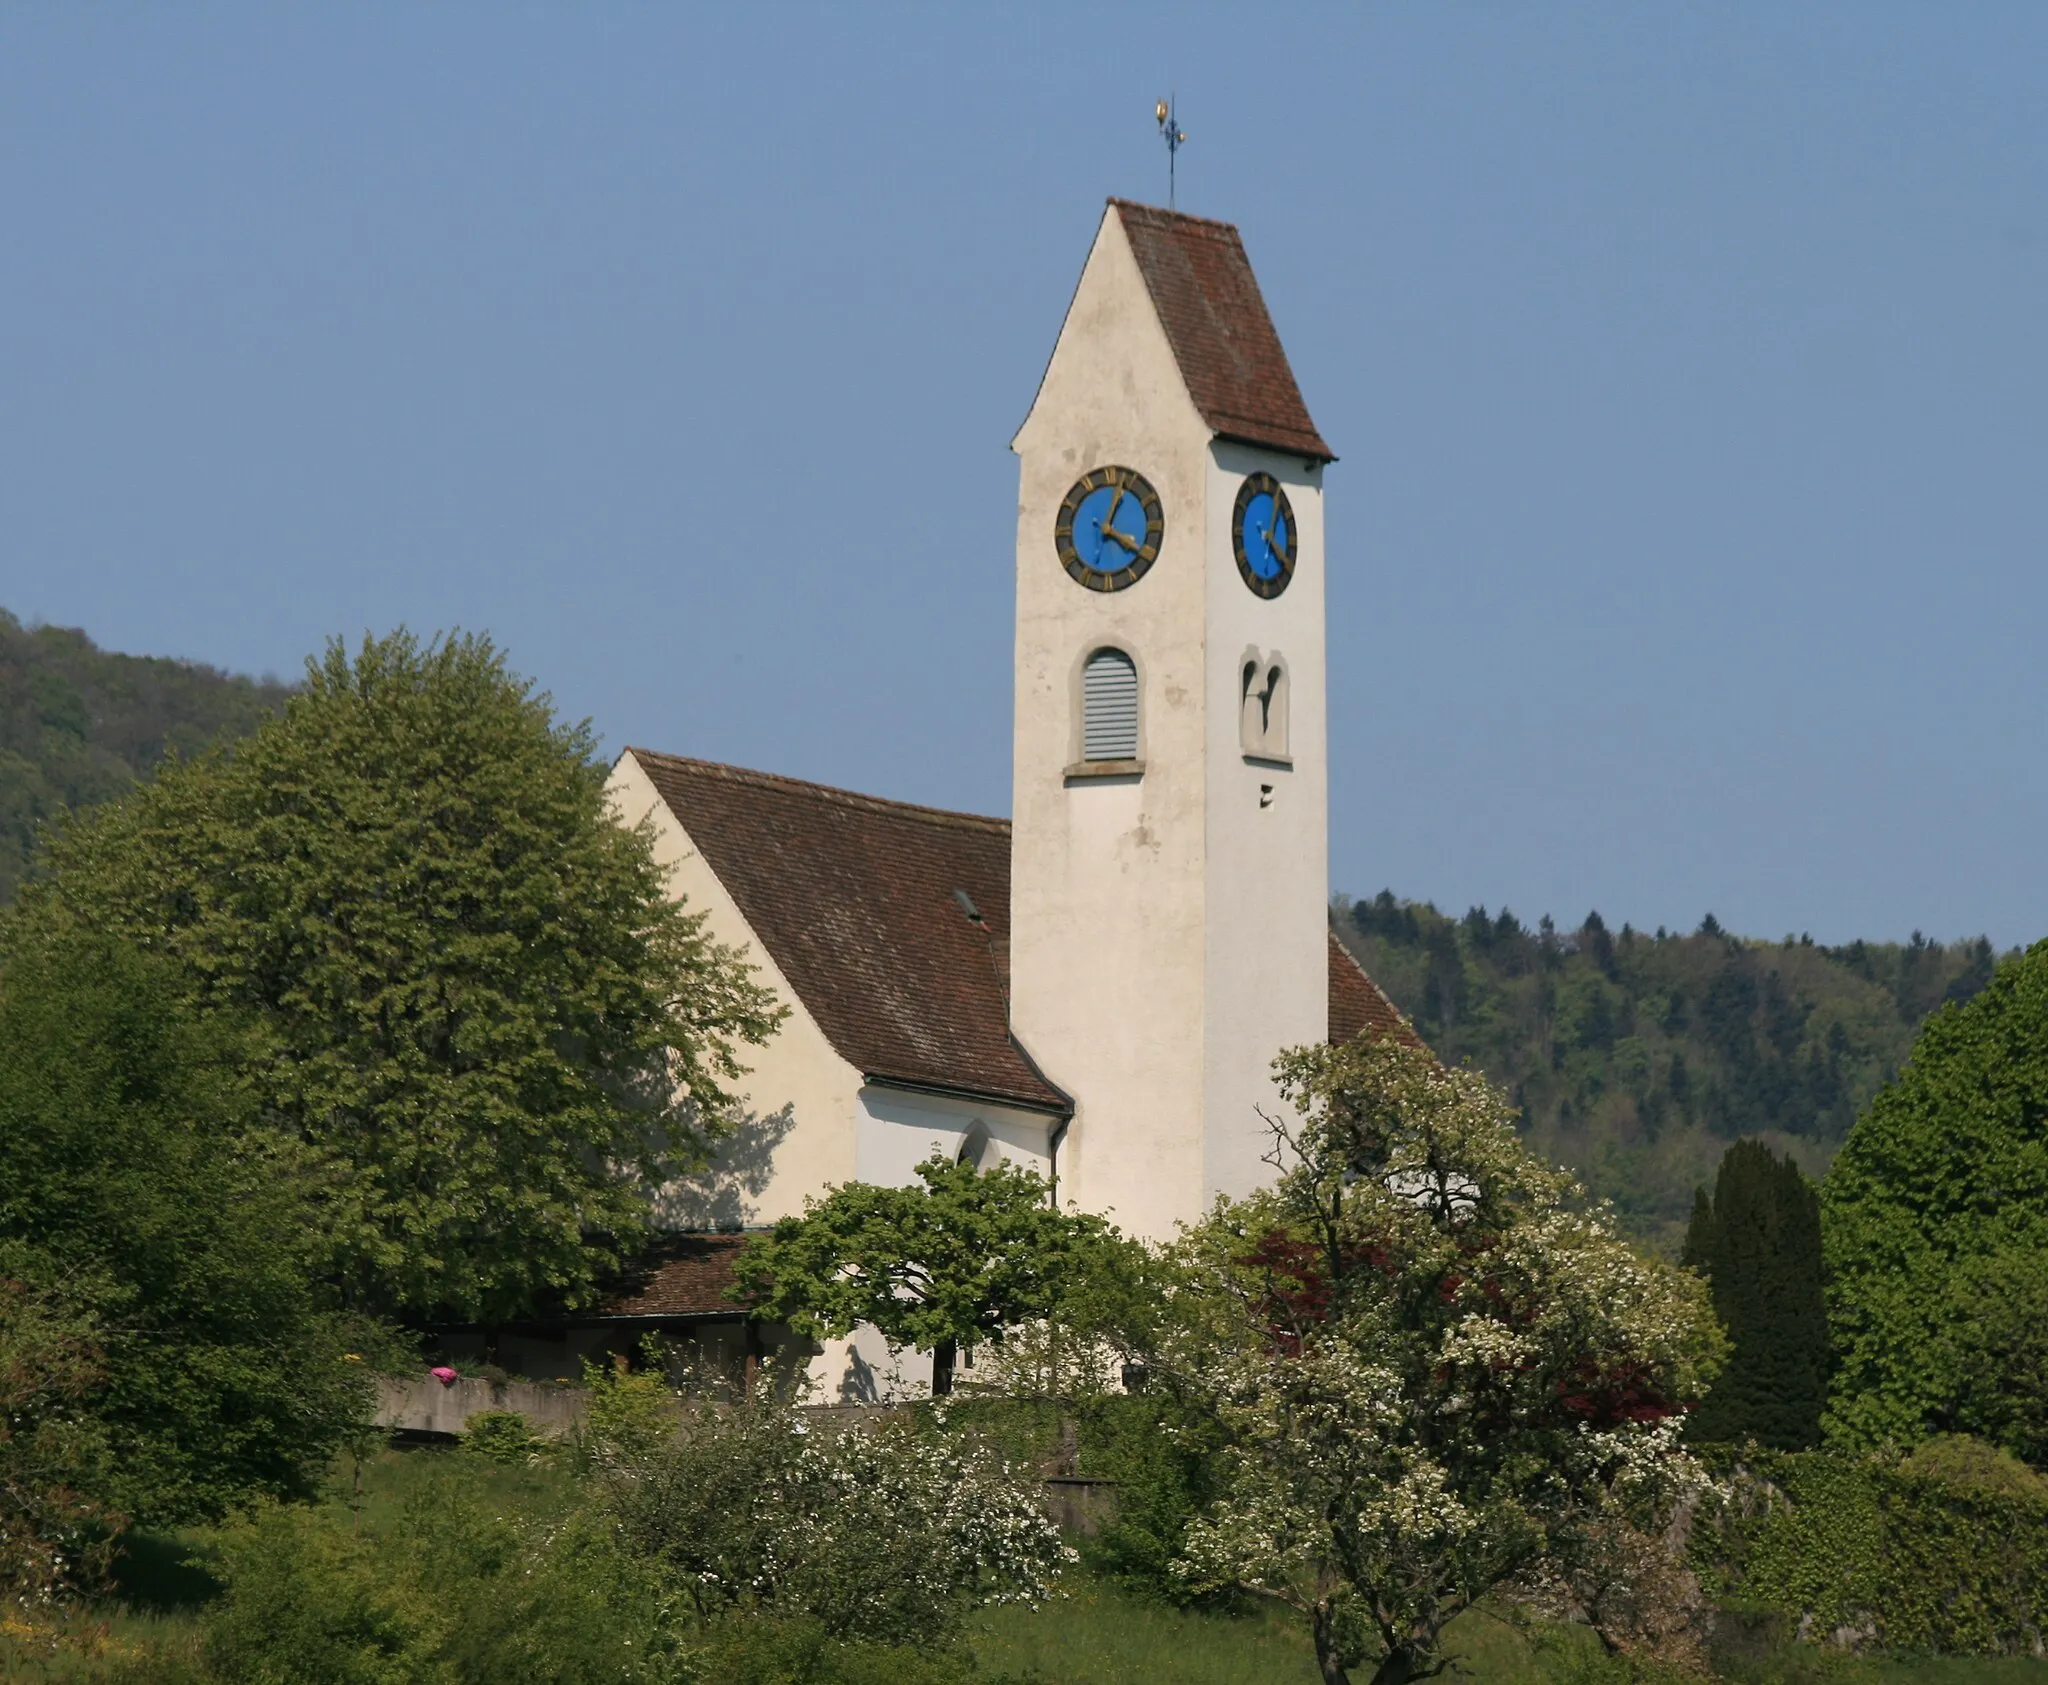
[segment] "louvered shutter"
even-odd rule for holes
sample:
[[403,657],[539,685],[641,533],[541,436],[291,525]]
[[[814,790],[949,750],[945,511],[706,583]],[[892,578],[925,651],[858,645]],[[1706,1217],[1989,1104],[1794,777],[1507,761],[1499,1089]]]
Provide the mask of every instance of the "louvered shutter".
[[1134,662],[1124,651],[1106,648],[1096,651],[1088,658],[1083,677],[1083,754],[1086,761],[1134,760],[1138,752],[1138,685]]

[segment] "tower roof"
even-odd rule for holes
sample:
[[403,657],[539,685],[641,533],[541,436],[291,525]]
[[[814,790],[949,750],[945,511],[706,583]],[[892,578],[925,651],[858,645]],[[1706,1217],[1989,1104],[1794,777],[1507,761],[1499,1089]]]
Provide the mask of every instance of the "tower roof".
[[1192,401],[1211,429],[1220,437],[1295,453],[1321,462],[1336,460],[1309,415],[1235,226],[1113,198],[1108,202],[1116,210]]

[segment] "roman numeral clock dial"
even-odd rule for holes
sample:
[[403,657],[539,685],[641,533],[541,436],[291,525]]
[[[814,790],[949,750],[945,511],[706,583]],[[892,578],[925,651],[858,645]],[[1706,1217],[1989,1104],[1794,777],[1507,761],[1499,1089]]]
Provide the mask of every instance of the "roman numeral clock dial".
[[1082,475],[1065,497],[1056,516],[1055,541],[1061,563],[1072,579],[1090,589],[1109,593],[1126,588],[1143,576],[1157,558],[1163,536],[1163,514],[1158,494],[1143,476],[1126,467],[1106,466]]

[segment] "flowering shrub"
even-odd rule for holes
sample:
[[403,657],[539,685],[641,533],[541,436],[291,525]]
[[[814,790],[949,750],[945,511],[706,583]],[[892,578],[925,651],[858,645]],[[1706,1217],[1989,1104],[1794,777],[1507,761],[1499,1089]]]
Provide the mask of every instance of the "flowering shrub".
[[665,1563],[704,1620],[736,1609],[805,1618],[830,1639],[932,1644],[954,1633],[969,1608],[993,1602],[1038,1602],[1069,1555],[1023,1479],[987,1449],[922,1435],[905,1419],[865,1427],[822,1423],[764,1388],[754,1398],[691,1406],[656,1437],[628,1410],[628,1432],[610,1434],[602,1407],[593,1409],[584,1447],[627,1548]]
[[1275,1187],[1218,1209],[1178,1249],[1190,1279],[1182,1325],[1162,1356],[1174,1383],[1205,1399],[1228,1433],[1226,1494],[1190,1531],[1183,1571],[1196,1584],[1240,1586],[1285,1601],[1309,1616],[1325,1681],[1343,1685],[1352,1666],[1373,1657],[1376,1685],[1395,1685],[1440,1671],[1443,1626],[1490,1589],[1543,1570],[1589,1565],[1618,1520],[1651,1532],[1702,1478],[1677,1441],[1677,1416],[1710,1375],[1719,1339],[1699,1281],[1636,1256],[1563,1174],[1541,1167],[1520,1145],[1507,1106],[1475,1072],[1443,1070],[1423,1049],[1365,1040],[1285,1054],[1276,1066],[1301,1127],[1275,1126]]

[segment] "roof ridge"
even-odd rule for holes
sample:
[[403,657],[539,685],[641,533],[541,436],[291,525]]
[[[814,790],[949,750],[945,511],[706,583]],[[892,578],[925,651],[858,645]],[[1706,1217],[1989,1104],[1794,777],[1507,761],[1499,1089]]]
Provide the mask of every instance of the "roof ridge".
[[856,809],[931,823],[1008,834],[1011,828],[1010,820],[883,798],[787,776],[628,745],[622,753],[720,778],[728,782],[819,796]]
[[1241,240],[1241,234],[1236,224],[1218,219],[1200,217],[1171,208],[1152,205],[1111,195],[1107,202],[1121,211],[1134,211],[1203,229],[1224,233]]

